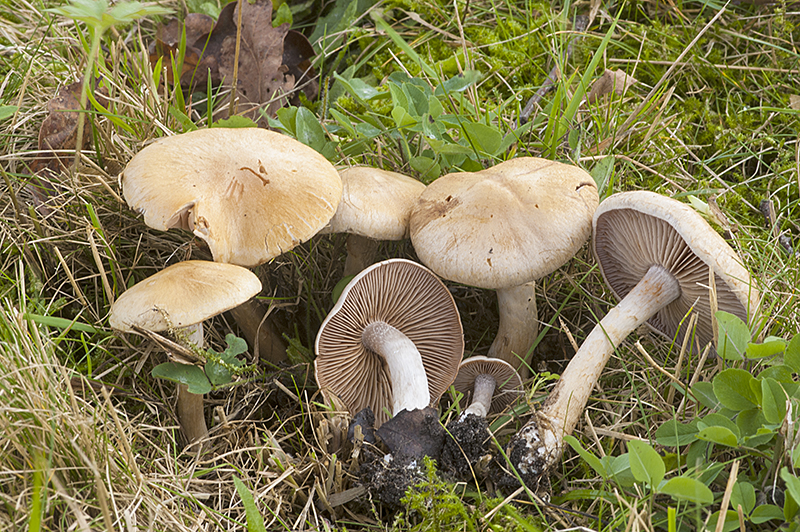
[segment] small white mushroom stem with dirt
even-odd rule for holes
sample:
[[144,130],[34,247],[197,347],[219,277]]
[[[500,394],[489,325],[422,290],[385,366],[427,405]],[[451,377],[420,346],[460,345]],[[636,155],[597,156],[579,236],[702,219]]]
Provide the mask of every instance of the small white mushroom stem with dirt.
[[[541,477],[556,463],[562,452],[564,436],[573,431],[606,364],[615,350],[633,330],[645,323],[661,334],[680,342],[684,335],[692,332],[685,329],[689,313],[696,313],[699,317],[695,335],[701,347],[713,340],[712,309],[726,310],[746,320],[755,316],[759,297],[747,271],[731,247],[691,208],[675,200],[649,192],[629,192],[613,195],[601,204],[594,216],[594,251],[606,282],[620,301],[591,332],[566,368],[544,405],[509,443],[506,453],[527,485],[535,490]],[[708,289],[713,281],[715,290]]]
[[488,374],[480,374],[474,379],[473,398],[471,403],[464,413],[476,415],[484,419],[487,415],[492,401],[492,397],[497,384],[495,378]]

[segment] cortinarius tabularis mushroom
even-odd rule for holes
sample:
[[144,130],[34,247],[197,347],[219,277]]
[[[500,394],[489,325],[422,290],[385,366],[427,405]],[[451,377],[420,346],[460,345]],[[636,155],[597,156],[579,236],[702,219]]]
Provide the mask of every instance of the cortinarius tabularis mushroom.
[[714,279],[717,307],[748,321],[754,319],[760,295],[736,253],[695,210],[679,201],[650,192],[628,192],[613,195],[604,201],[595,213],[593,247],[604,278],[620,301],[591,332],[570,362],[543,406],[512,440],[507,447],[507,455],[525,483],[535,490],[540,479],[559,458],[563,447],[563,436],[572,432],[604,367],[615,349],[634,329],[645,323],[680,343],[687,331],[681,328],[681,323],[686,324],[691,313],[697,313],[696,341],[702,346],[713,340],[710,279]]
[[500,320],[497,334],[488,356],[502,359],[515,366],[523,377],[528,374],[525,359],[537,335],[538,325],[533,281],[550,273],[570,259],[590,236],[592,215],[599,201],[595,182],[589,174],[578,167],[538,158],[523,157],[507,161],[479,172],[447,174],[430,184],[419,198],[410,218],[410,234],[415,249],[421,261],[442,277],[468,285],[497,290]]
[[[134,326],[154,333],[172,329],[184,329],[189,335],[189,339],[199,347],[203,347],[203,321],[240,305],[259,293],[262,287],[257,277],[248,269],[230,264],[217,263],[206,261],[185,261],[174,264],[138,283],[123,293],[111,306],[109,320],[110,327],[125,332],[134,332]],[[181,428],[188,441],[192,443],[206,436],[207,431],[203,409],[203,396],[188,392],[186,385],[178,385],[177,413]]]

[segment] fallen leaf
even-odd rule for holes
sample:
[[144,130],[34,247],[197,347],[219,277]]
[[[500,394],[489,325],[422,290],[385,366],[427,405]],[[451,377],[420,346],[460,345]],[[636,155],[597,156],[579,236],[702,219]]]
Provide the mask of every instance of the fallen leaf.
[[789,105],[791,109],[796,110],[800,110],[800,96],[798,95],[793,94],[789,95]]
[[172,58],[177,58],[184,27],[186,35],[186,44],[180,79],[181,85],[188,88],[192,83],[192,78],[202,55],[206,38],[215,26],[214,21],[210,16],[198,13],[189,13],[183,24],[177,19],[173,19],[158,28],[156,34],[156,40],[151,44],[149,52],[151,63],[155,64],[159,58],[164,58],[164,64],[167,70],[167,78],[170,83],[174,83],[174,74],[172,70]]
[[628,75],[624,72],[620,70],[606,70],[593,84],[585,100],[589,103],[593,103],[603,96],[607,94],[613,93],[621,95],[630,87],[636,83],[636,79]]

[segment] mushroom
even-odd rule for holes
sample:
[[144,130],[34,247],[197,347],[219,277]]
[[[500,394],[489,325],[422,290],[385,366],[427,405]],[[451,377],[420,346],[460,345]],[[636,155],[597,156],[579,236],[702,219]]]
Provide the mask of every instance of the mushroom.
[[370,406],[376,416],[376,428],[403,410],[422,409],[436,404],[455,378],[463,352],[463,332],[453,298],[443,283],[425,267],[406,259],[391,259],[370,266],[354,277],[344,289],[337,302],[321,325],[317,336],[315,368],[317,382],[326,399],[332,394],[344,403],[352,415]]
[[514,367],[502,360],[483,356],[473,356],[463,361],[453,385],[454,389],[462,395],[462,404],[466,398],[471,397],[471,402],[462,413],[447,425],[447,435],[442,452],[442,468],[455,476],[465,477],[481,458],[489,453],[488,445],[491,437],[486,419],[487,414],[501,412],[517,401],[523,392],[522,381]]
[[590,236],[592,215],[599,201],[595,182],[589,174],[578,167],[538,158],[523,157],[506,161],[488,169],[472,173],[451,173],[436,180],[421,194],[411,214],[410,233],[414,247],[421,261],[442,277],[468,285],[497,290],[499,309],[499,328],[488,356],[505,360],[517,368],[524,379],[529,373],[525,360],[538,332],[534,281],[550,273],[570,259]]
[[[650,192],[615,193],[601,204],[594,216],[593,248],[604,278],[620,303],[610,311],[592,331],[568,365],[542,407],[511,441],[507,448],[507,456],[527,486],[536,489],[540,480],[556,462],[563,450],[563,436],[572,432],[604,367],[617,346],[637,327],[645,323],[669,338],[681,342],[684,335],[694,332],[697,343],[701,346],[713,341],[712,304],[747,321],[755,318],[759,295],[741,261],[733,250],[696,211],[676,200]],[[694,312],[698,315],[696,331],[686,331],[687,315]],[[714,291],[708,288],[713,277]],[[717,301],[711,302],[714,292]]]
[[[257,276],[247,269],[235,265],[193,260],[176,263],[138,283],[124,292],[111,306],[109,320],[111,327],[122,332],[134,332],[138,328],[153,332],[177,329],[187,333],[191,342],[202,348],[203,344],[203,321],[233,308],[249,300],[261,291],[262,286]],[[203,395],[189,393],[186,385],[178,385],[177,414],[182,431],[190,444],[205,437],[208,432],[203,411]]]
[[[319,153],[292,138],[260,128],[211,128],[160,139],[141,150],[127,165],[121,177],[124,196],[130,207],[143,214],[146,225],[159,230],[183,228],[206,242],[215,261],[253,267],[268,261],[310,238],[326,225],[335,212],[342,193],[341,179],[333,166]],[[254,299],[247,306],[237,309],[234,316],[251,344],[259,346],[259,356],[275,362],[285,359],[285,351],[280,338],[267,322],[260,328],[264,311]]]
[[362,464],[362,482],[386,504],[398,505],[406,490],[421,478],[421,459],[425,456],[439,458],[445,435],[434,406],[452,382],[463,354],[463,333],[454,300],[444,284],[427,268],[406,259],[390,259],[366,268],[345,287],[337,302],[320,327],[316,343],[316,378],[324,397],[330,402],[331,394],[346,404],[351,414],[368,419],[370,410],[375,414],[376,433],[391,451],[385,458],[368,451],[369,460]]
[[319,233],[347,233],[347,257],[344,269],[344,277],[355,275],[373,262],[379,240],[401,240],[409,237],[408,223],[412,206],[421,193],[425,189],[425,185],[415,179],[395,172],[365,167],[354,167],[340,171],[343,188],[342,198],[334,215],[328,225]]

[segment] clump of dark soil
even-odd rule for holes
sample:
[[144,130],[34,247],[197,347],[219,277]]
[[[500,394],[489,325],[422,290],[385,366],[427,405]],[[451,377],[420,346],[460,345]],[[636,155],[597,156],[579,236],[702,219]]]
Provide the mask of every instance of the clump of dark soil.
[[467,480],[475,478],[479,461],[491,452],[491,436],[485,418],[472,414],[464,413],[447,424],[446,431],[447,435],[443,446],[440,464],[441,470],[448,476],[455,479]]

